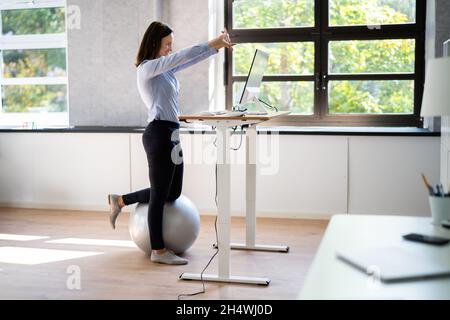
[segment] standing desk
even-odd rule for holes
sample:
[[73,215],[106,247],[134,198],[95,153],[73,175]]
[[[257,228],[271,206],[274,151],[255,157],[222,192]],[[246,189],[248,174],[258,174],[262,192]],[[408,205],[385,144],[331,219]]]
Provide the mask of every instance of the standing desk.
[[[198,122],[215,127],[217,136],[217,178],[218,182],[217,193],[218,221],[217,231],[218,233],[218,250],[219,267],[217,276],[213,274],[187,273],[180,274],[180,279],[187,280],[200,280],[222,282],[268,285],[270,282],[270,278],[265,278],[242,276],[234,276],[230,275],[230,249],[266,251],[284,252],[288,252],[289,246],[271,245],[259,245],[255,243],[256,219],[255,211],[256,193],[256,150],[257,136],[256,125],[274,118],[289,114],[289,112],[272,112],[266,115],[248,115],[240,116],[218,115],[183,115],[179,117],[180,121],[191,122]],[[230,190],[231,186],[230,165],[230,145],[231,133],[229,129],[232,127],[247,125],[246,135],[246,240],[245,244],[240,244],[230,243],[230,225],[231,219],[230,208]]]

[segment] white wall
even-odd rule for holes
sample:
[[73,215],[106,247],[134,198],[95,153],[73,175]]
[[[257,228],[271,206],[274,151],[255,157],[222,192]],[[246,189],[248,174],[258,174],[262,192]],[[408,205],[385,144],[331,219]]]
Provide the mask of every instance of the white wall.
[[[170,1],[164,0],[164,7],[168,7],[169,17],[167,22],[174,31],[174,51],[209,40],[208,27],[209,21],[208,0]],[[209,67],[214,64],[218,54],[208,59],[176,74],[180,84],[179,104],[182,114],[192,114],[200,111],[209,109]]]
[[[257,215],[271,217],[327,217],[335,213],[375,214],[429,215],[426,193],[419,174],[424,172],[432,182],[437,182],[439,175],[439,137],[330,136],[322,135],[277,135],[278,143],[271,146],[273,152],[269,154],[265,147],[267,135],[258,135],[262,157],[258,158]],[[29,133],[18,132],[0,134],[0,205],[5,206],[94,210],[107,210],[106,194],[111,193],[124,193],[148,186],[146,158],[142,147],[141,134],[117,133]],[[191,198],[204,214],[215,213],[214,196],[215,191],[213,135],[182,134],[182,141],[185,161],[184,194]],[[245,145],[244,141],[242,148],[232,154],[236,162],[232,168],[232,215],[244,215],[244,171],[243,160]],[[233,145],[238,146],[240,136],[234,136]]]
[[349,213],[386,214],[422,215],[429,212],[427,194],[419,173],[423,173],[432,181],[437,183],[439,175],[439,138],[417,137],[413,138],[403,137],[349,137],[349,166],[350,170],[349,189]]
[[[153,20],[159,19],[170,25],[174,32],[175,40],[175,51],[208,40],[219,33],[208,34],[209,16],[208,0],[173,1],[165,0],[67,0],[68,5],[77,6],[80,10],[80,28],[68,29],[69,100],[70,126],[147,126],[147,109],[140,99],[136,84],[136,70],[134,63],[144,33]],[[208,109],[211,95],[209,91],[220,90],[213,85],[222,84],[222,78],[218,71],[210,73],[209,69],[220,69],[223,57],[217,55],[177,74],[181,89],[179,100],[182,112],[186,114]]]
[[123,0],[68,0],[67,5],[76,6],[80,9],[80,27],[68,29],[68,54],[69,110],[70,125],[75,126],[146,126],[147,110],[139,96],[136,84],[136,69],[134,65],[135,59],[143,34],[153,19],[153,9],[151,0],[128,0],[125,5]]

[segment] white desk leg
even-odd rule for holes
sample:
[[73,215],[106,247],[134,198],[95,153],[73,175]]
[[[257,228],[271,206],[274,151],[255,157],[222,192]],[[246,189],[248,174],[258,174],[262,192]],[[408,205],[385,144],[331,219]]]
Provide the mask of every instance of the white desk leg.
[[272,245],[258,245],[255,243],[256,229],[256,180],[257,140],[257,135],[256,126],[254,125],[248,127],[246,134],[246,244],[240,244],[232,243],[231,246],[232,249],[246,250],[265,251],[288,252],[289,248],[288,246]]
[[229,158],[230,136],[230,132],[226,126],[216,128],[219,129],[218,130],[217,167],[218,191],[217,189],[218,205],[218,224],[219,266],[219,277],[229,277],[230,261],[230,248],[228,244],[230,243],[230,224],[231,220],[230,215],[230,191],[231,187],[230,183],[230,163]]
[[219,254],[218,252],[219,266],[218,275],[204,274],[201,278],[201,274],[185,273],[180,275],[180,279],[189,280],[199,280],[224,282],[269,285],[270,279],[266,278],[246,277],[230,276],[230,224],[231,220],[230,215],[230,163],[229,159],[230,145],[230,132],[227,126],[217,126],[217,132],[218,136],[217,143],[217,158],[218,162],[217,169],[218,188],[217,192],[218,202],[218,226],[217,224]]
[[247,128],[246,137],[246,242],[247,246],[251,247],[255,247],[256,225],[256,172],[257,142],[257,135],[256,126],[251,126]]

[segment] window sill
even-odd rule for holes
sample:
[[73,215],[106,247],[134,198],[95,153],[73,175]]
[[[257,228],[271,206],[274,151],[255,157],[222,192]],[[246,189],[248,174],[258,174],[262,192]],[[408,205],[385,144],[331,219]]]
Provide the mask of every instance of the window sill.
[[[440,136],[440,132],[431,132],[427,129],[411,127],[305,127],[283,126],[262,126],[258,128],[258,133],[268,133],[277,132],[281,135],[323,135],[368,136]],[[80,126],[78,127],[64,127],[28,129],[22,128],[0,127],[0,132],[24,132],[47,133],[141,133],[146,129],[143,127],[115,127],[93,126]],[[204,134],[212,134],[215,132],[208,127],[181,128],[181,134],[191,133]]]
[[294,127],[291,126],[287,127],[265,127],[258,131],[262,132],[276,130],[280,130],[280,134],[293,135],[335,135],[368,136],[440,136],[440,132],[432,132],[427,129],[412,127]]

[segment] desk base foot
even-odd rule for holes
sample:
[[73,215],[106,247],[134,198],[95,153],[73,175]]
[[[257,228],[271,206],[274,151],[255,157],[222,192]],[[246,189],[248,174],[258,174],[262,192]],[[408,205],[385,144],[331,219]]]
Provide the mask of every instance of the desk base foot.
[[[259,251],[276,252],[280,252],[287,253],[289,250],[289,246],[283,245],[257,245],[251,246],[244,244],[235,243],[231,243],[230,247],[231,249],[240,250]],[[217,248],[217,244],[213,244],[213,248]]]
[[205,274],[201,277],[201,274],[197,273],[183,273],[178,277],[183,280],[200,280],[200,282],[203,277],[203,281],[225,282],[230,283],[253,284],[258,285],[263,285],[268,286],[271,280],[269,278],[247,277],[237,276],[221,277],[217,275]]

